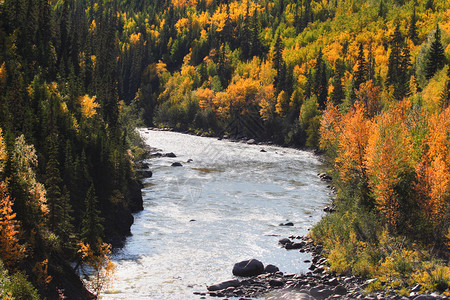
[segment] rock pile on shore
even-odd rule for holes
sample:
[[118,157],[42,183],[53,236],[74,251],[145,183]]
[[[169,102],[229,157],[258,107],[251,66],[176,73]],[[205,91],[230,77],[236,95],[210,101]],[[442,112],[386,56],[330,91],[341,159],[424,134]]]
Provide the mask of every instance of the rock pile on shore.
[[[370,284],[379,279],[364,280],[355,276],[338,276],[334,274],[326,272],[326,259],[321,255],[322,249],[321,245],[316,246],[308,237],[292,236],[291,237],[279,240],[279,244],[286,249],[296,249],[301,252],[308,252],[312,254],[311,265],[307,274],[284,274],[279,271],[277,267],[269,265],[264,268],[262,262],[253,259],[237,263],[234,267],[241,268],[247,266],[251,266],[257,275],[235,279],[212,285],[207,288],[209,292],[194,292],[194,294],[199,295],[201,299],[206,299],[206,296],[215,297],[244,299],[255,298],[265,298],[267,295],[270,299],[293,299],[299,300],[316,299],[356,299],[377,300],[382,299],[405,300],[411,299],[418,300],[447,299],[436,294],[425,295],[417,293],[419,289],[413,288],[409,296],[404,296],[396,295],[394,290],[390,290],[369,294],[364,289]],[[288,298],[284,298],[283,295],[289,295]],[[269,266],[272,272],[267,271]],[[275,293],[278,296],[270,296]]]

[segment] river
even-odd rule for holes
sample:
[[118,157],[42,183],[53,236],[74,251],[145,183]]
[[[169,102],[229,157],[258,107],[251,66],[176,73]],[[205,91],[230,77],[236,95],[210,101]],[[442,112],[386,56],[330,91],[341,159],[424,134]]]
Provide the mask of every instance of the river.
[[[117,265],[114,284],[102,294],[102,299],[200,299],[193,292],[206,292],[206,286],[234,278],[231,272],[234,263],[254,257],[266,264],[275,264],[284,273],[305,273],[309,264],[303,261],[309,259],[311,255],[294,250],[288,251],[279,247],[278,239],[292,235],[304,235],[323,215],[322,209],[330,202],[329,191],[316,175],[321,171],[322,164],[313,153],[298,150],[273,146],[251,145],[164,131],[140,130],[141,134],[146,143],[164,153],[172,152],[176,154],[176,158],[161,157],[148,160],[154,176],[143,181],[144,211],[135,214],[135,221],[131,229],[133,235],[127,239],[125,246],[114,254],[113,260]],[[278,225],[287,221],[295,223],[293,227]],[[180,162],[183,167],[171,167],[172,162]]]

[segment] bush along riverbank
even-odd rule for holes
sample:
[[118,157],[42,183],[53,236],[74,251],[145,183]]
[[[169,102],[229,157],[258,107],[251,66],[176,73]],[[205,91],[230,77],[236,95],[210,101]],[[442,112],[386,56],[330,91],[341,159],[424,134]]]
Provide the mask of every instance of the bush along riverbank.
[[368,114],[366,106],[358,102],[347,112],[331,104],[328,105],[323,117],[321,127],[321,148],[326,150],[330,169],[333,170],[333,181],[336,191],[334,202],[336,211],[324,217],[311,231],[311,236],[317,244],[323,245],[323,254],[327,259],[329,272],[346,275],[351,274],[374,281],[366,287],[366,291],[385,291],[407,296],[418,291],[422,293],[437,293],[443,296],[450,296],[450,276],[449,257],[450,235],[450,182],[449,178],[450,162],[450,108],[439,109],[430,115],[423,107],[414,106],[409,99],[391,104],[375,116]]

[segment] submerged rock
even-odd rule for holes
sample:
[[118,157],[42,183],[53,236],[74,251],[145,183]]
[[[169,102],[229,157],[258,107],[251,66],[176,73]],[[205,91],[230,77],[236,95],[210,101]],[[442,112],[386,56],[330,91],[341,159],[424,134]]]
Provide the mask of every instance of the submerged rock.
[[179,162],[175,162],[170,165],[173,167],[182,167],[183,165]]

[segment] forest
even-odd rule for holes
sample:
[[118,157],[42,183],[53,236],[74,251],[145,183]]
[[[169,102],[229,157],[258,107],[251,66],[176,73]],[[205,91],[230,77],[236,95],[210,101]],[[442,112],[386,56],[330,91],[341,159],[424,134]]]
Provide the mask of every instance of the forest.
[[[437,0],[279,0],[272,1],[192,0],[51,0],[0,0],[0,282],[2,299],[37,299],[79,294],[83,297],[95,295],[106,285],[112,269],[109,259],[110,245],[121,246],[132,222],[131,212],[142,210],[133,162],[143,155],[134,128],[139,125],[162,127],[210,136],[226,135],[247,137],[289,146],[311,148],[325,155],[336,189],[336,212],[325,217],[311,232],[315,240],[323,244],[332,272],[382,278],[368,289],[394,288],[400,294],[408,294],[407,286],[419,282],[424,289],[449,294],[450,191],[450,2]],[[99,274],[88,292],[73,271],[72,265],[93,267]],[[125,220],[123,225],[112,220]]]

